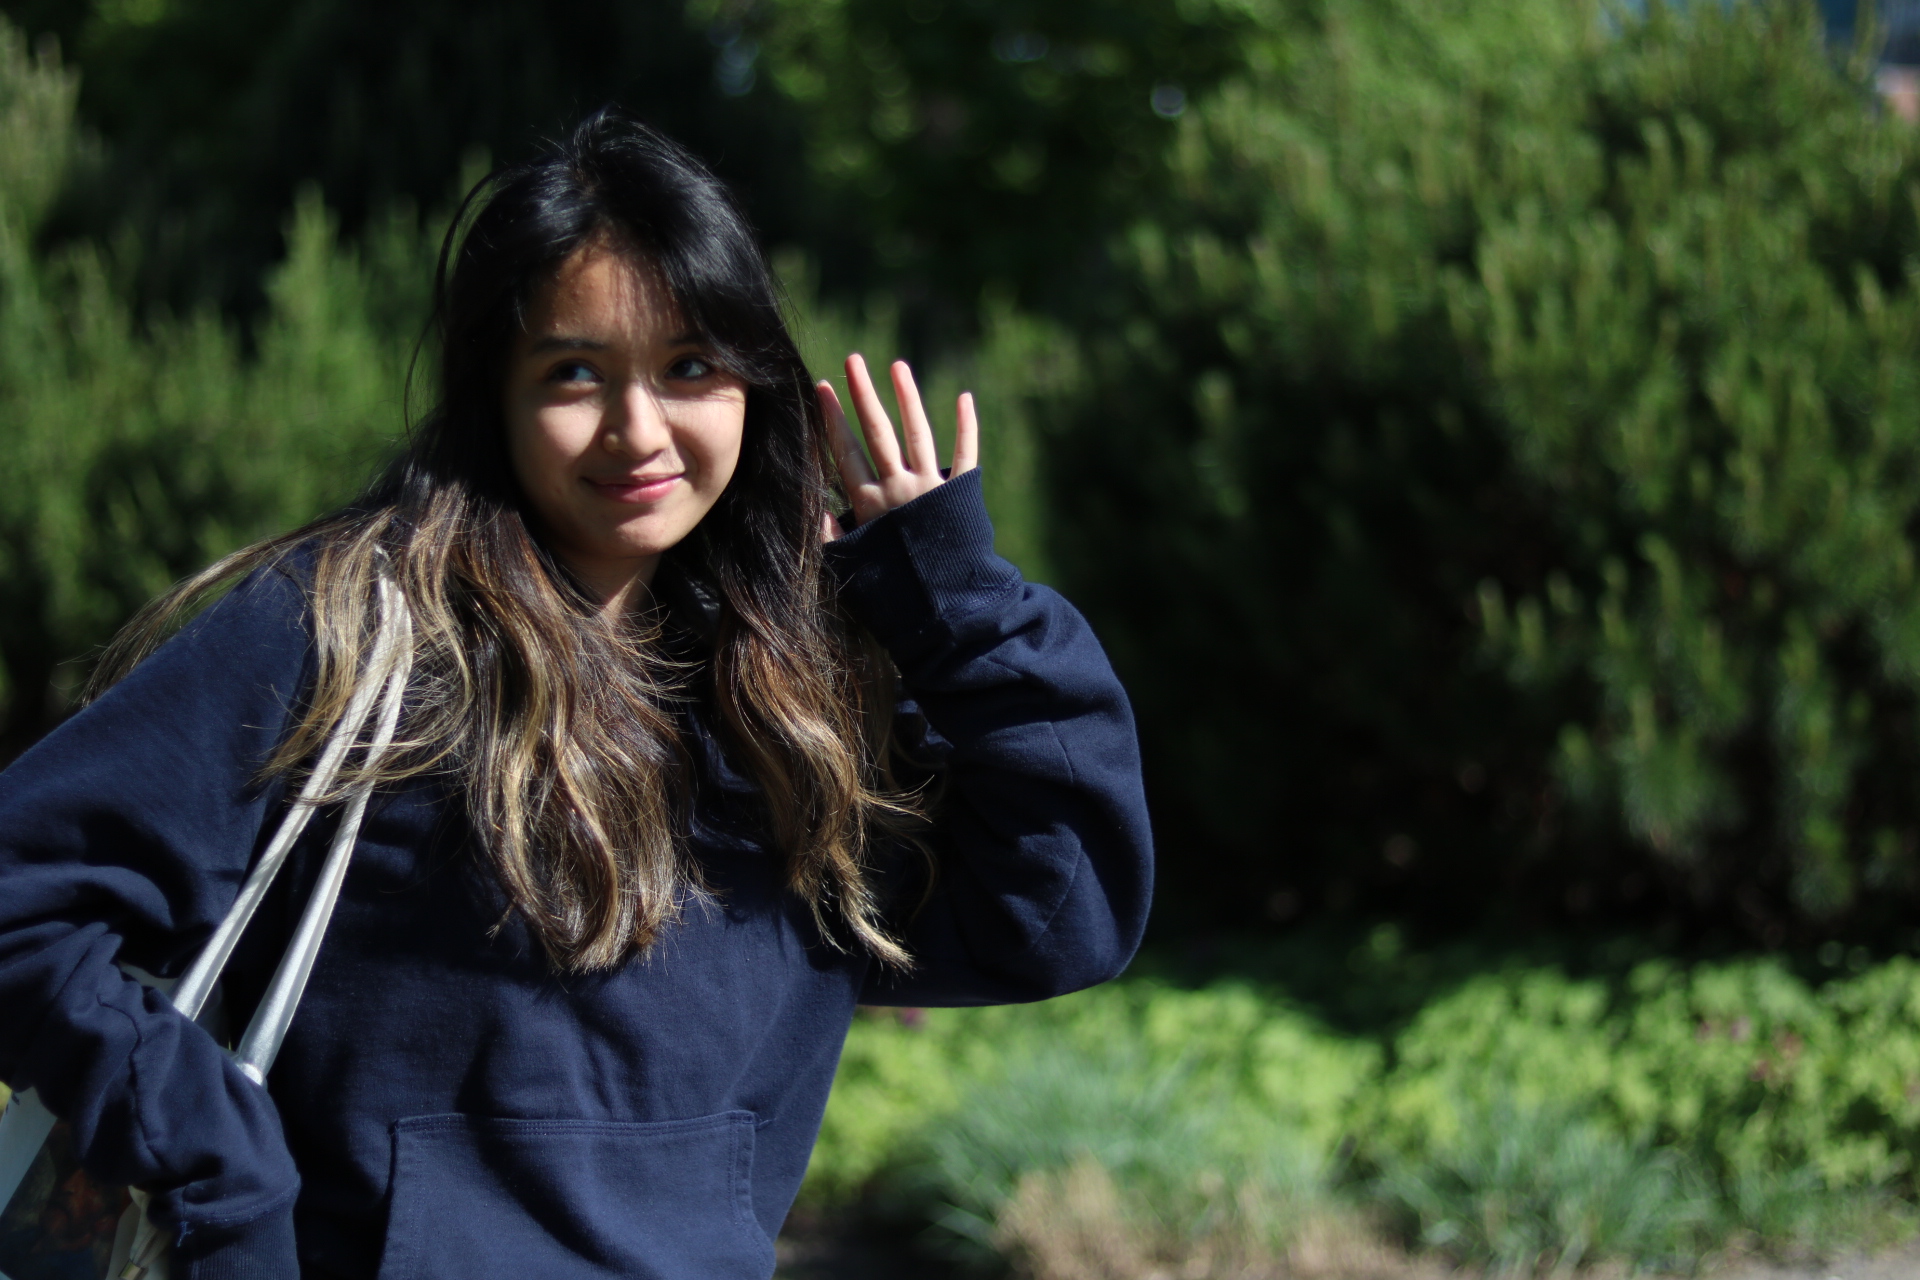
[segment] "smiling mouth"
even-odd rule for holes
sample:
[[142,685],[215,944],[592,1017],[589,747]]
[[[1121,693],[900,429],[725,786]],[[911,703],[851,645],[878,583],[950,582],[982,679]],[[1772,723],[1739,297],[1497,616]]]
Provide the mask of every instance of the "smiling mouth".
[[657,501],[670,493],[676,484],[684,478],[684,472],[660,476],[624,478],[610,481],[592,480],[586,481],[603,496],[622,503],[645,503]]

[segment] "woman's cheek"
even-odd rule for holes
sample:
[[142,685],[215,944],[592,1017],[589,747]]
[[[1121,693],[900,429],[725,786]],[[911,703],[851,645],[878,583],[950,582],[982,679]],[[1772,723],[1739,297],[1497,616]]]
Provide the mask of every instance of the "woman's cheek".
[[723,491],[738,467],[740,446],[740,434],[736,431],[730,437],[723,440],[715,451],[711,462],[713,479],[711,487],[715,497]]
[[711,475],[710,491],[715,499],[722,492],[737,469],[744,435],[744,395],[739,400],[724,402],[717,407],[708,437],[707,457],[703,459]]
[[589,401],[549,406],[539,415],[540,433],[544,452],[551,458],[556,466],[570,466],[590,450],[597,436],[601,417],[596,405]]

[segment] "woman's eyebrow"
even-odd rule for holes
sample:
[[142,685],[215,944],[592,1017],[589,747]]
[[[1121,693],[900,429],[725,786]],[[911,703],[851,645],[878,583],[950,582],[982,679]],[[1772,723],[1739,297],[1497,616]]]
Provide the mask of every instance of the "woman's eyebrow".
[[586,350],[599,351],[608,349],[609,344],[592,339],[567,335],[550,335],[535,342],[528,350],[528,355],[536,355],[558,350]]
[[[534,342],[528,350],[527,355],[537,355],[560,350],[580,350],[601,351],[609,349],[610,344],[603,341],[582,337],[561,334],[546,336]],[[697,332],[690,331],[667,338],[666,346],[703,346],[708,344],[705,336]]]

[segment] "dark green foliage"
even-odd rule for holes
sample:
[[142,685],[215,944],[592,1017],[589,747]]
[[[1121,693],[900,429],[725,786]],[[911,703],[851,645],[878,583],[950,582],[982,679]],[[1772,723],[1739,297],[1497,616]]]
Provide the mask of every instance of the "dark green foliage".
[[80,175],[52,234],[104,237],[129,230],[139,239],[141,295],[184,305],[208,299],[257,311],[261,280],[284,251],[280,227],[298,189],[314,183],[354,237],[397,200],[423,210],[441,208],[470,154],[513,157],[604,103],[617,102],[697,148],[742,187],[756,217],[778,240],[799,236],[812,216],[792,119],[746,67],[731,79],[715,69],[733,30],[688,22],[680,0],[608,0],[552,6],[513,0],[300,0],[265,5],[238,0],[132,0],[122,3],[10,1],[0,7],[32,34],[55,33],[82,76],[82,118],[108,143],[99,161]]
[[[1564,231],[1522,207],[1486,231],[1475,288],[1461,291],[1459,320],[1533,485],[1556,505],[1557,564],[1480,594],[1488,643],[1524,690],[1586,685],[1595,703],[1561,729],[1554,770],[1572,802],[1658,850],[1701,895],[1760,885],[1808,919],[1845,914],[1869,887],[1887,908],[1915,888],[1920,626],[1911,537],[1920,508],[1920,300],[1916,299],[1920,154],[1911,131],[1873,119],[1856,88],[1829,70],[1810,19],[1789,10],[1665,19],[1632,31],[1595,77],[1592,118],[1607,161]],[[1767,907],[1747,909],[1764,931]]]
[[1257,30],[1253,7],[1234,0],[1085,0],[1070,5],[980,0],[775,0],[761,5],[702,0],[701,12],[739,15],[765,40],[770,76],[807,120],[808,158],[815,178],[879,232],[877,278],[907,292],[910,304],[970,316],[984,284],[1011,285],[1030,305],[1055,314],[1076,314],[1088,298],[1078,290],[1101,268],[1104,238],[1157,201],[1167,182],[1167,145],[1187,98],[1241,63],[1241,38]]
[[29,58],[17,34],[0,23],[0,414],[5,443],[0,502],[0,758],[11,756],[66,712],[93,653],[136,608],[174,580],[253,539],[294,526],[353,495],[402,424],[401,393],[408,342],[379,323],[383,310],[419,313],[431,249],[409,220],[379,223],[359,252],[340,252],[331,219],[309,194],[288,222],[288,254],[266,280],[267,305],[245,355],[238,334],[205,310],[181,318],[159,313],[138,324],[111,257],[84,243],[47,255],[30,249],[62,173],[84,150],[72,123],[74,80],[49,57]]
[[299,0],[266,6],[233,0],[5,0],[0,7],[31,35],[54,34],[82,74],[82,117],[108,144],[70,192],[54,235],[106,236],[130,225],[140,239],[142,296],[256,306],[258,281],[280,254],[279,221],[302,183],[316,183],[351,235],[396,199],[437,209],[470,152],[510,157],[604,102],[618,102],[692,146],[741,189],[752,215],[773,242],[806,245],[830,290],[858,293],[881,285],[904,294],[911,325],[949,342],[969,329],[982,283],[1011,281],[1057,308],[1073,303],[1060,285],[1098,265],[1101,240],[1164,186],[1168,113],[1238,63],[1237,41],[1251,20],[1232,0],[1120,0],[1038,7],[983,0],[823,3],[776,0],[604,0],[555,8],[521,1]]
[[1374,2],[1274,10],[1246,73],[1196,103],[1178,144],[1176,201],[1123,245],[1108,322],[1083,336],[1087,378],[1051,449],[1060,572],[1094,608],[1140,701],[1176,900],[1214,917],[1354,900],[1452,925],[1504,906],[1531,914],[1657,908],[1734,921],[1770,943],[1799,928],[1888,925],[1911,898],[1916,838],[1912,559],[1917,431],[1914,183],[1920,143],[1831,60],[1811,5],[1706,6],[1639,19],[1571,0]]

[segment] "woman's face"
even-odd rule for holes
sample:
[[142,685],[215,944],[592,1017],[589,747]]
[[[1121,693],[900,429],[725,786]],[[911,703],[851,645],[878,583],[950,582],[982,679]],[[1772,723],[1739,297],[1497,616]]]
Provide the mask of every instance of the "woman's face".
[[525,331],[514,344],[505,395],[505,419],[514,470],[552,549],[613,610],[625,609],[651,581],[661,554],[685,538],[714,505],[733,475],[740,451],[746,400],[745,383],[720,368],[709,349],[686,329],[663,285],[642,260],[595,239],[576,251],[532,302]]

